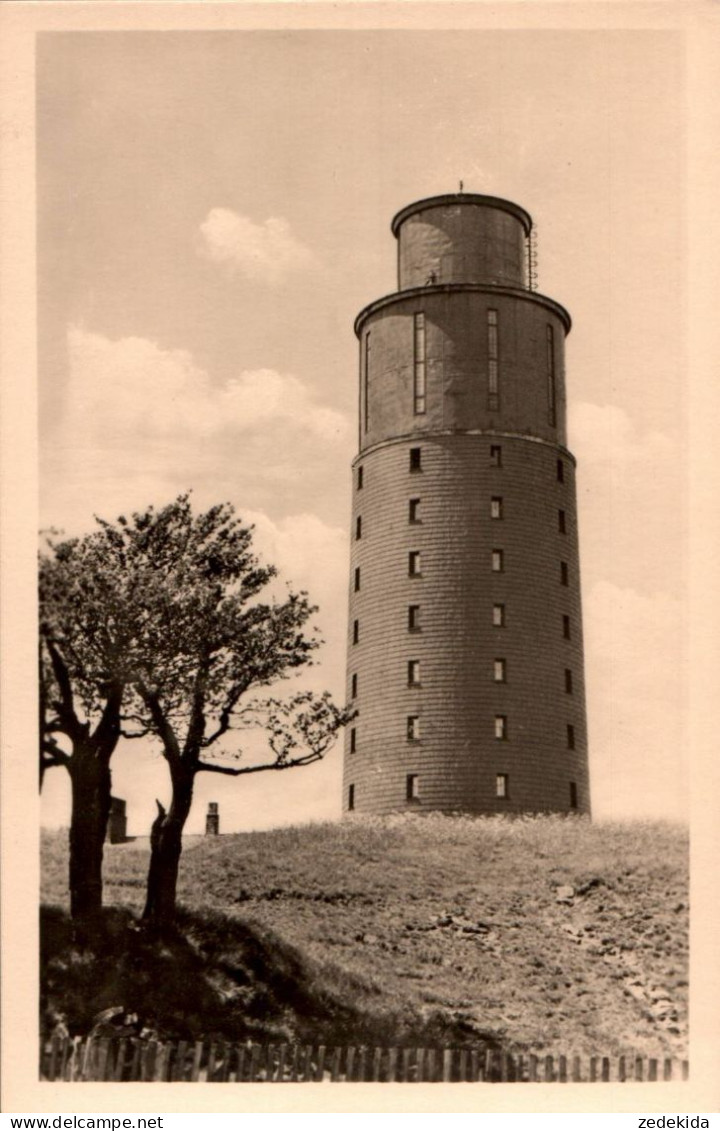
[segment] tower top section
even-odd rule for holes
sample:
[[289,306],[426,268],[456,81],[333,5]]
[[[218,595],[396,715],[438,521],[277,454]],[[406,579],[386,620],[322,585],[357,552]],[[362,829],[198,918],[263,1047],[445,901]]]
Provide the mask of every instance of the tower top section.
[[526,241],[532,229],[532,219],[526,211],[514,203],[495,197],[469,193],[455,193],[428,198],[408,205],[396,214],[390,227],[398,240],[398,290],[404,290],[426,285],[468,283],[526,288]]

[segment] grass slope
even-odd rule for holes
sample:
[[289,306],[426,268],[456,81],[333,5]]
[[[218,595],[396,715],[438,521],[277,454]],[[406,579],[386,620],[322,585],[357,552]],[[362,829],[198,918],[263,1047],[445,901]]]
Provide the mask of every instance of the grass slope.
[[44,959],[45,1002],[86,1030],[94,1011],[118,1004],[138,1011],[162,1036],[225,1035],[362,1043],[492,1043],[513,1051],[667,1055],[686,1055],[687,969],[687,835],[683,828],[664,823],[608,824],[544,817],[513,820],[402,816],[380,820],[366,819],[196,840],[183,853],[179,894],[184,910],[176,939],[161,954],[127,926],[142,904],[148,852],[140,843],[106,849],[105,902],[127,909],[108,919],[109,940],[100,955],[74,952],[67,927],[65,838],[55,834],[44,839],[43,898],[55,906],[46,912]]

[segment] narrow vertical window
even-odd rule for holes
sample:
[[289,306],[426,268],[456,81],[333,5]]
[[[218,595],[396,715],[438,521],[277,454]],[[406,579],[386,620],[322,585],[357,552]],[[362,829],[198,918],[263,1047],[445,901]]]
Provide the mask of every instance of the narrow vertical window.
[[424,313],[415,313],[414,318],[414,414],[424,414],[426,410],[426,338]]
[[498,467],[502,466],[502,445],[490,445],[490,462],[491,466]]
[[355,807],[355,788],[354,784],[350,784],[348,788],[348,810],[353,811]]
[[571,624],[569,615],[563,615],[562,619],[563,625],[563,636],[566,640],[571,638]]
[[356,540],[360,540],[362,537],[362,516],[358,515],[356,519],[356,525],[355,536]]
[[565,689],[566,693],[571,694],[573,693],[573,677],[571,669],[564,669],[564,679]]
[[555,427],[557,422],[556,405],[555,349],[554,342],[554,331],[552,325],[547,325],[546,330],[546,362],[547,384],[548,419],[550,426]]
[[359,490],[363,488],[363,467],[361,464],[357,469],[357,489]]
[[419,716],[415,715],[407,716],[407,741],[418,741],[420,737],[420,723]]
[[356,567],[354,573],[354,589],[356,592],[360,590],[360,567]]
[[561,585],[566,586],[569,584],[569,575],[567,562],[561,561],[560,566]]
[[498,319],[497,310],[487,310],[487,350],[488,372],[488,407],[491,411],[499,409],[498,364]]
[[409,576],[421,576],[421,551],[410,551],[408,557],[408,570]]
[[563,534],[566,534],[566,512],[562,509],[558,509],[558,531]]
[[353,673],[351,680],[351,698],[356,698],[358,689],[358,677],[356,673]]
[[490,504],[490,517],[493,519],[503,519],[503,501],[502,497],[492,497]]
[[502,549],[494,549],[492,552],[492,572],[504,572],[504,554]]
[[421,502],[420,498],[411,498],[409,501],[409,514],[408,519],[410,524],[417,524],[421,522],[419,511],[420,503]]
[[408,631],[420,631],[420,605],[408,605]]
[[495,658],[493,666],[493,677],[494,681],[503,683],[506,682],[506,662],[504,658]]
[[557,481],[563,484],[564,480],[564,462],[562,459],[558,459],[557,462],[556,472],[557,476]]
[[367,432],[369,427],[369,391],[370,369],[370,354],[371,336],[370,331],[367,331],[364,338],[364,370],[363,393],[363,411],[364,431]]
[[356,618],[353,623],[353,644],[357,644],[359,641],[359,622]]
[[420,683],[420,660],[410,660],[407,667],[408,677],[408,684],[411,686],[418,686]]
[[575,782],[571,781],[569,784],[570,800],[570,809],[578,809],[577,786]]
[[409,774],[406,778],[406,801],[411,802],[419,800],[419,776],[416,774]]
[[505,608],[504,604],[494,604],[493,607],[492,622],[494,627],[504,627],[505,623]]
[[567,724],[567,745],[568,749],[575,750],[575,733],[574,726],[570,724]]
[[350,731],[350,753],[355,753],[357,746],[357,739],[356,728],[352,727]]
[[495,791],[496,797],[506,799],[509,795],[508,787],[509,785],[509,778],[507,773],[498,773],[496,776],[496,782]]
[[499,740],[507,740],[507,717],[503,715],[496,715],[494,721],[494,730],[495,738]]
[[409,466],[411,472],[417,472],[421,470],[421,448],[417,447],[409,448]]

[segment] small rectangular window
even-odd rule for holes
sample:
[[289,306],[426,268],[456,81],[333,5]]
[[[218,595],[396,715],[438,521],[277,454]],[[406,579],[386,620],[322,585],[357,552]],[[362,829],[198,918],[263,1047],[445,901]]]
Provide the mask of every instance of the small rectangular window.
[[419,631],[421,627],[420,622],[420,605],[408,605],[408,631]]
[[502,497],[492,497],[490,507],[490,515],[492,519],[503,519],[503,501]]
[[501,445],[490,445],[490,462],[491,466],[498,467],[502,467],[502,449]]
[[504,604],[493,604],[493,613],[492,622],[495,627],[504,627],[505,623],[505,608]]
[[575,750],[575,735],[574,726],[570,724],[567,724],[567,745],[568,749]]
[[420,502],[420,498],[411,498],[409,501],[409,517],[408,519],[410,524],[417,524],[421,522],[419,512]]
[[409,576],[421,576],[421,551],[410,551],[408,557],[408,570]]
[[547,384],[548,419],[550,426],[555,427],[557,422],[556,417],[556,386],[555,363],[554,331],[552,326],[548,324],[546,328],[546,362]]
[[419,776],[416,774],[409,774],[406,778],[406,800],[410,802],[419,800]]
[[356,753],[356,728],[352,727],[350,731],[350,753]]
[[420,660],[410,660],[407,665],[408,677],[408,682],[409,686],[418,686],[420,683]]
[[414,411],[416,415],[426,413],[426,358],[425,319],[424,313],[415,313],[414,318]]
[[504,572],[504,554],[502,549],[494,549],[492,552],[492,572]]
[[359,641],[359,622],[356,618],[353,623],[353,644],[357,644]]
[[362,537],[362,516],[358,515],[356,519],[356,523],[355,536],[356,540],[360,540]]
[[507,717],[503,715],[496,715],[494,721],[494,730],[495,738],[499,740],[507,740]]
[[421,455],[422,449],[418,447],[409,448],[409,464],[411,472],[417,472],[421,470]]
[[572,670],[566,668],[564,671],[564,679],[565,689],[566,693],[571,694],[573,693],[573,679]]
[[348,788],[348,810],[353,812],[355,805],[355,788],[354,784],[350,784]]
[[508,789],[509,783],[509,778],[507,773],[498,773],[496,776],[496,783],[495,792],[497,798],[506,798],[510,795]]
[[566,534],[566,512],[562,509],[558,509],[558,529],[561,534]]
[[569,583],[569,577],[568,566],[566,562],[561,562],[560,564],[561,584],[566,587]]
[[571,781],[569,784],[570,800],[570,809],[577,809],[578,807],[577,787],[576,783]]
[[357,488],[358,490],[363,488],[363,467],[361,464],[357,469]]
[[558,482],[563,483],[564,481],[564,461],[561,459],[557,459],[557,478]]
[[495,682],[506,682],[506,661],[502,658],[495,658],[493,666],[493,678]]
[[358,677],[356,673],[353,673],[351,680],[351,698],[357,698],[358,682]]
[[354,573],[354,591],[360,591],[360,567],[356,567]]
[[566,640],[571,638],[571,624],[569,615],[563,615],[562,619],[563,625],[563,636]]
[[420,737],[420,723],[419,716],[415,715],[407,716],[407,741],[418,741]]

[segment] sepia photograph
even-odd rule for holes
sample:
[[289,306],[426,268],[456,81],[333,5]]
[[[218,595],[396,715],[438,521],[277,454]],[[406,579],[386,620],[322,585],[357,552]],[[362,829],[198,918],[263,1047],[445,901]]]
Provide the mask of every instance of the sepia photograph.
[[132,1084],[228,1084],[241,1111],[245,1085],[427,1085],[438,1101],[447,1085],[496,1085],[518,1097],[535,1085],[683,1085],[694,1079],[689,1027],[692,526],[688,276],[688,53],[681,24],[578,26],[492,21],[486,4],[450,6],[468,19],[423,21],[424,5],[339,5],[340,19],[229,4],[241,18],[164,27],[149,20],[58,20],[33,31],[33,140],[36,307],[36,492],[25,516],[35,535],[37,603],[23,639],[40,675],[25,724],[40,756],[25,817],[40,862],[24,895],[39,911],[32,1061],[38,1086],[67,1097],[89,1082],[132,1093]]

